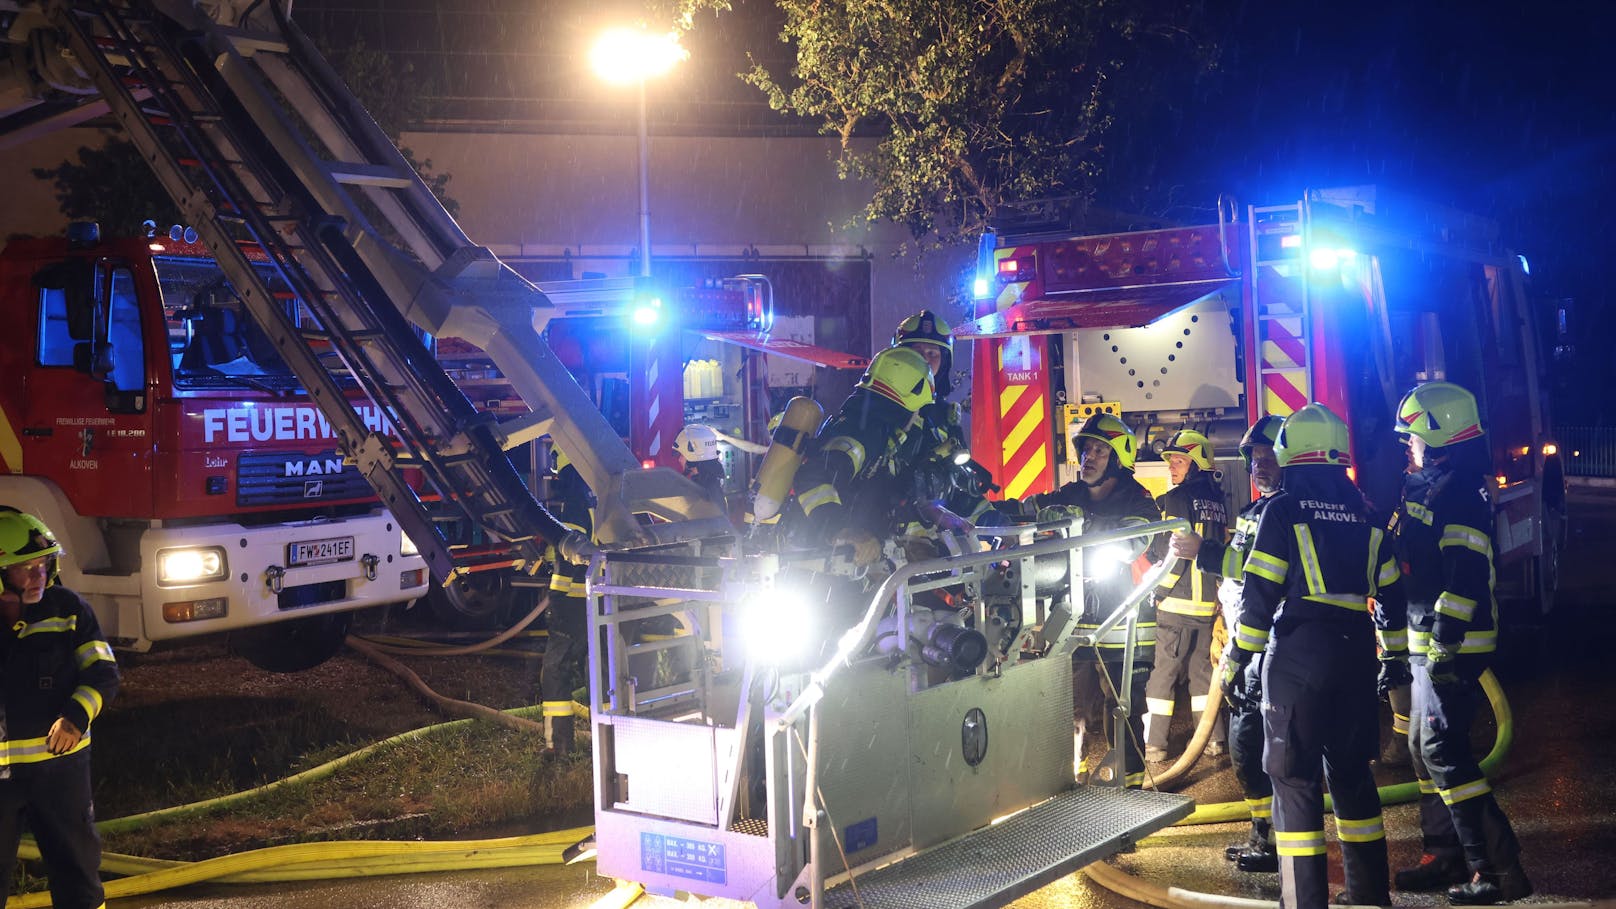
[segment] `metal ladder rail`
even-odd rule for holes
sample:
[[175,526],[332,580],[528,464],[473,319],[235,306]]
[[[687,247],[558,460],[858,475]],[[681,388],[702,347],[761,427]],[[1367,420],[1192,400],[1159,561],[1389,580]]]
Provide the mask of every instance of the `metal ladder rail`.
[[[1304,398],[1312,400],[1312,375],[1309,265],[1305,257],[1309,242],[1305,213],[1305,203],[1299,203],[1277,206],[1251,206],[1248,210],[1249,255],[1255,273],[1251,283],[1259,375],[1265,399],[1270,382],[1277,377],[1302,376],[1300,390]],[[1288,222],[1296,224],[1296,233],[1302,244],[1295,258],[1262,258],[1260,251],[1261,225],[1275,223],[1274,219],[1262,219],[1269,215],[1289,215]],[[1299,297],[1294,301],[1270,301],[1263,291],[1263,269],[1292,264],[1298,269]],[[1270,343],[1278,349],[1286,339],[1298,342],[1302,356],[1291,366],[1271,366],[1266,355]],[[1294,320],[1300,328],[1293,334],[1285,324],[1285,320]]]
[[[433,519],[396,469],[399,462],[387,440],[364,425],[326,369],[286,317],[230,235],[228,223],[244,226],[273,258],[287,280],[324,324],[342,326],[333,310],[320,311],[331,293],[345,291],[343,301],[365,302],[355,290],[329,278],[357,273],[350,261],[345,269],[322,250],[321,223],[309,224],[295,216],[293,201],[265,190],[275,182],[249,166],[252,158],[230,154],[246,149],[240,133],[224,129],[226,111],[193,108],[179,96],[183,88],[204,99],[211,95],[198,78],[185,79],[186,66],[155,26],[149,39],[140,37],[141,26],[165,21],[125,19],[111,4],[95,4],[95,15],[114,46],[142,75],[155,103],[181,132],[214,185],[195,186],[130,95],[91,31],[66,3],[55,6],[54,19],[83,59],[93,62],[99,86],[169,190],[203,232],[220,259],[256,318],[265,323],[281,352],[315,398],[329,411],[346,452],[360,459],[367,476],[415,539],[420,540],[436,575],[447,578],[455,568],[446,544],[434,545]],[[381,316],[393,315],[394,331],[369,328],[328,332],[347,368],[410,436],[444,499],[503,537],[532,545],[527,527],[542,527],[542,513],[497,445],[483,420],[450,382],[391,306]],[[376,381],[382,371],[363,348],[403,336],[418,349],[382,351],[404,365],[387,370],[400,377],[438,376],[451,392],[406,399],[396,392],[408,386]],[[417,424],[416,417],[433,418],[444,413],[459,417],[464,433],[500,455],[497,460],[475,457],[432,457],[449,427]],[[279,240],[276,223],[291,224],[307,245],[296,248]],[[502,486],[519,490],[519,496],[498,496]],[[256,192],[235,170],[248,169]],[[507,482],[495,480],[502,460]],[[493,475],[482,468],[484,462],[497,465]],[[322,286],[309,271],[328,279]]]

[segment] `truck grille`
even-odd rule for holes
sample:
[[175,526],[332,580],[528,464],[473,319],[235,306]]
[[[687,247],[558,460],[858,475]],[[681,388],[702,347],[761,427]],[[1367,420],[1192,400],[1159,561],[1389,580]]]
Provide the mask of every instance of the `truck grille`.
[[237,505],[242,506],[309,504],[369,497],[373,491],[355,466],[341,464],[341,455],[334,451],[311,454],[295,451],[245,451],[239,456],[236,487]]

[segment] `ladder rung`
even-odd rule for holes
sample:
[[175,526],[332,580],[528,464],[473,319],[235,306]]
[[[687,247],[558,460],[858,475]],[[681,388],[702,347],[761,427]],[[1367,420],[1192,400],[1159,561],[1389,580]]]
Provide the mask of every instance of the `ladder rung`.
[[414,178],[389,167],[364,163],[344,162],[332,162],[327,165],[328,172],[335,181],[346,184],[374,186],[389,188],[406,188],[412,184]]

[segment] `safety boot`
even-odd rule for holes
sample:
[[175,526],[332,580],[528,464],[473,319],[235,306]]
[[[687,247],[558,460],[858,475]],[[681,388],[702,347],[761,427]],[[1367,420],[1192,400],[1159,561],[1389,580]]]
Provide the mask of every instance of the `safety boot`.
[[1342,906],[1371,905],[1376,905],[1382,907],[1382,909],[1393,909],[1390,903],[1380,903],[1366,904],[1352,898],[1348,892],[1344,890],[1335,895],[1331,901],[1331,905]]
[[1258,846],[1241,852],[1236,860],[1236,866],[1241,872],[1256,873],[1277,873],[1279,869],[1279,857],[1276,848],[1271,844],[1264,842]]
[[1450,903],[1454,905],[1491,905],[1518,900],[1532,895],[1534,888],[1518,862],[1499,872],[1476,872],[1470,881],[1449,888],[1447,892]]
[[575,745],[575,718],[571,716],[551,716],[545,718],[547,746],[547,751],[558,756],[570,754],[573,750]]
[[1400,891],[1413,892],[1436,891],[1448,886],[1466,881],[1470,873],[1461,855],[1457,853],[1445,852],[1441,853],[1425,853],[1416,867],[1397,871],[1394,877],[1395,888]]

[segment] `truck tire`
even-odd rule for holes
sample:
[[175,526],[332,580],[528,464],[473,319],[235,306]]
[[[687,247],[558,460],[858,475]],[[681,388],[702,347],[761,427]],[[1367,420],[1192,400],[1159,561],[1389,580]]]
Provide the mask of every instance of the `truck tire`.
[[447,586],[433,585],[424,598],[434,620],[447,629],[461,631],[481,631],[506,627],[532,609],[542,591],[538,588],[513,584],[513,573],[506,571],[478,572],[458,578]]
[[229,647],[231,652],[244,658],[260,669],[280,673],[300,672],[315,667],[332,657],[342,646],[348,634],[352,616],[350,612],[334,612],[264,625],[231,633]]

